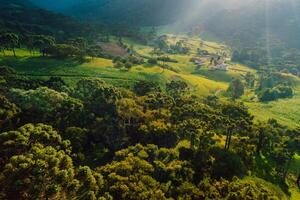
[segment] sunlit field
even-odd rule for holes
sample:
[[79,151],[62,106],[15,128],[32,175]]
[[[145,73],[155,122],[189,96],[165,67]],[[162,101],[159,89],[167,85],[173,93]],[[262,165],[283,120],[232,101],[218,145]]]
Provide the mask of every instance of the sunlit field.
[[211,199],[284,200],[300,200],[300,81],[300,0],[118,0],[59,0],[0,0],[0,200],[29,200],[33,199],[62,200],[202,200]]

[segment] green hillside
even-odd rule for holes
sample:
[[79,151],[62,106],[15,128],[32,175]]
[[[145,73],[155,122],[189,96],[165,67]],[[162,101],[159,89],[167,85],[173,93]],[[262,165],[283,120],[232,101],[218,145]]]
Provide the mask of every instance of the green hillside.
[[[67,28],[63,38],[56,34],[58,26],[50,25],[48,29],[54,32],[40,32],[35,29],[24,33],[16,26],[11,26],[0,34],[0,199],[63,199],[138,200],[142,199],[165,200],[248,199],[260,200],[264,199],[297,200],[299,196],[300,142],[298,125],[300,121],[300,79],[287,71],[275,71],[270,68],[254,68],[234,61],[235,54],[230,47],[220,43],[202,40],[197,34],[167,34],[156,27],[107,27],[98,32],[72,35]],[[24,12],[49,13],[43,10],[37,12],[31,7]],[[70,18],[78,29],[82,25]],[[35,26],[36,20],[28,21],[30,26]],[[59,15],[54,14],[56,20],[60,19]]]
[[[212,54],[219,52],[220,50],[229,51],[225,46],[212,42],[208,42],[195,38],[189,38],[182,36],[169,35],[169,43],[174,43],[185,38],[192,51],[188,55],[174,54],[164,54],[178,61],[178,63],[168,63],[175,71],[163,68],[158,65],[149,65],[148,63],[134,66],[128,71],[124,69],[118,69],[113,66],[112,60],[103,58],[88,58],[85,62],[80,62],[73,59],[64,60],[52,58],[43,58],[37,52],[34,56],[26,50],[17,49],[18,58],[14,58],[11,51],[5,53],[11,57],[1,57],[0,64],[13,67],[22,74],[32,77],[45,79],[51,76],[61,76],[68,82],[74,84],[79,77],[98,77],[118,86],[124,86],[128,88],[132,88],[134,84],[140,80],[155,81],[158,85],[163,85],[172,80],[184,80],[190,85],[194,94],[204,97],[209,95],[216,94],[223,98],[222,93],[227,90],[229,84],[234,77],[240,77],[244,75],[248,72],[255,73],[255,70],[236,63],[230,63],[229,71],[209,70],[209,59],[206,57],[197,56],[204,61],[206,66],[198,70],[194,63],[190,62],[190,59],[196,56],[196,52],[198,48],[205,50]],[[296,83],[294,92],[295,92],[294,98],[275,101],[269,103],[253,102],[247,100],[254,94],[247,92],[244,96],[247,105],[257,120],[266,121],[272,118],[277,120],[283,124],[294,128],[298,126],[300,119],[298,112],[300,105],[300,91],[299,87],[300,79],[293,76],[287,76],[287,79],[293,79]],[[141,44],[136,42],[131,39],[125,39],[125,43],[129,45],[133,45],[135,51],[140,55],[147,57],[152,57],[153,47]]]

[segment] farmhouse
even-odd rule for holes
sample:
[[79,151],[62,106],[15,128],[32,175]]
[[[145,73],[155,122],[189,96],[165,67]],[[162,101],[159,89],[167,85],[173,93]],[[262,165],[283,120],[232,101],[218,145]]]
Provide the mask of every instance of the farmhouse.
[[221,57],[216,58],[218,59],[214,59],[214,66],[213,64],[210,68],[213,70],[215,70],[228,71],[228,67],[226,63],[225,64],[225,60]]
[[210,55],[208,51],[206,50],[202,50],[198,49],[198,55],[202,56],[206,56]]
[[194,63],[198,66],[202,66],[206,64],[201,60],[199,58],[193,57],[193,59],[192,57],[190,61]]
[[224,62],[223,64],[219,64],[211,67],[211,69],[215,70],[228,71],[228,67]]
[[159,38],[159,40],[164,40],[165,42],[168,38],[168,36],[166,35],[161,35]]

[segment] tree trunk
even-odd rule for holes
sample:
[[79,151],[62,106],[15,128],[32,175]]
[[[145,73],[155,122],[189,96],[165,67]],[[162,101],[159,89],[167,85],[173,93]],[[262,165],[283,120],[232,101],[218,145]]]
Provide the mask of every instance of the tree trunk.
[[296,182],[298,187],[300,187],[300,172],[299,174]]
[[225,144],[225,150],[229,150],[231,141],[232,133],[231,129],[229,128],[228,127],[227,132]]
[[15,48],[12,48],[12,49],[14,56],[15,57],[16,57]]
[[263,134],[261,130],[260,130],[259,134],[259,138],[258,143],[256,149],[256,154],[259,155],[260,153],[263,141],[262,142],[263,138]]
[[224,149],[227,150],[227,146],[229,137],[228,130],[227,131],[226,138],[225,145]]
[[230,135],[229,136],[227,150],[231,149],[230,148],[232,136],[232,132],[230,130]]
[[289,168],[290,168],[291,163],[293,159],[293,155],[291,158],[289,158],[286,169],[285,170],[283,176],[283,180],[285,181],[287,177]]

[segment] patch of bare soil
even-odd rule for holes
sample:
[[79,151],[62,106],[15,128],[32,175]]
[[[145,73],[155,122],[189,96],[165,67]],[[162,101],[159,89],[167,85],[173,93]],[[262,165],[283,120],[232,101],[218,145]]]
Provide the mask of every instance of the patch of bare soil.
[[101,42],[99,43],[104,52],[111,55],[116,56],[125,56],[127,55],[127,51],[123,48],[116,44],[112,43],[107,43]]

